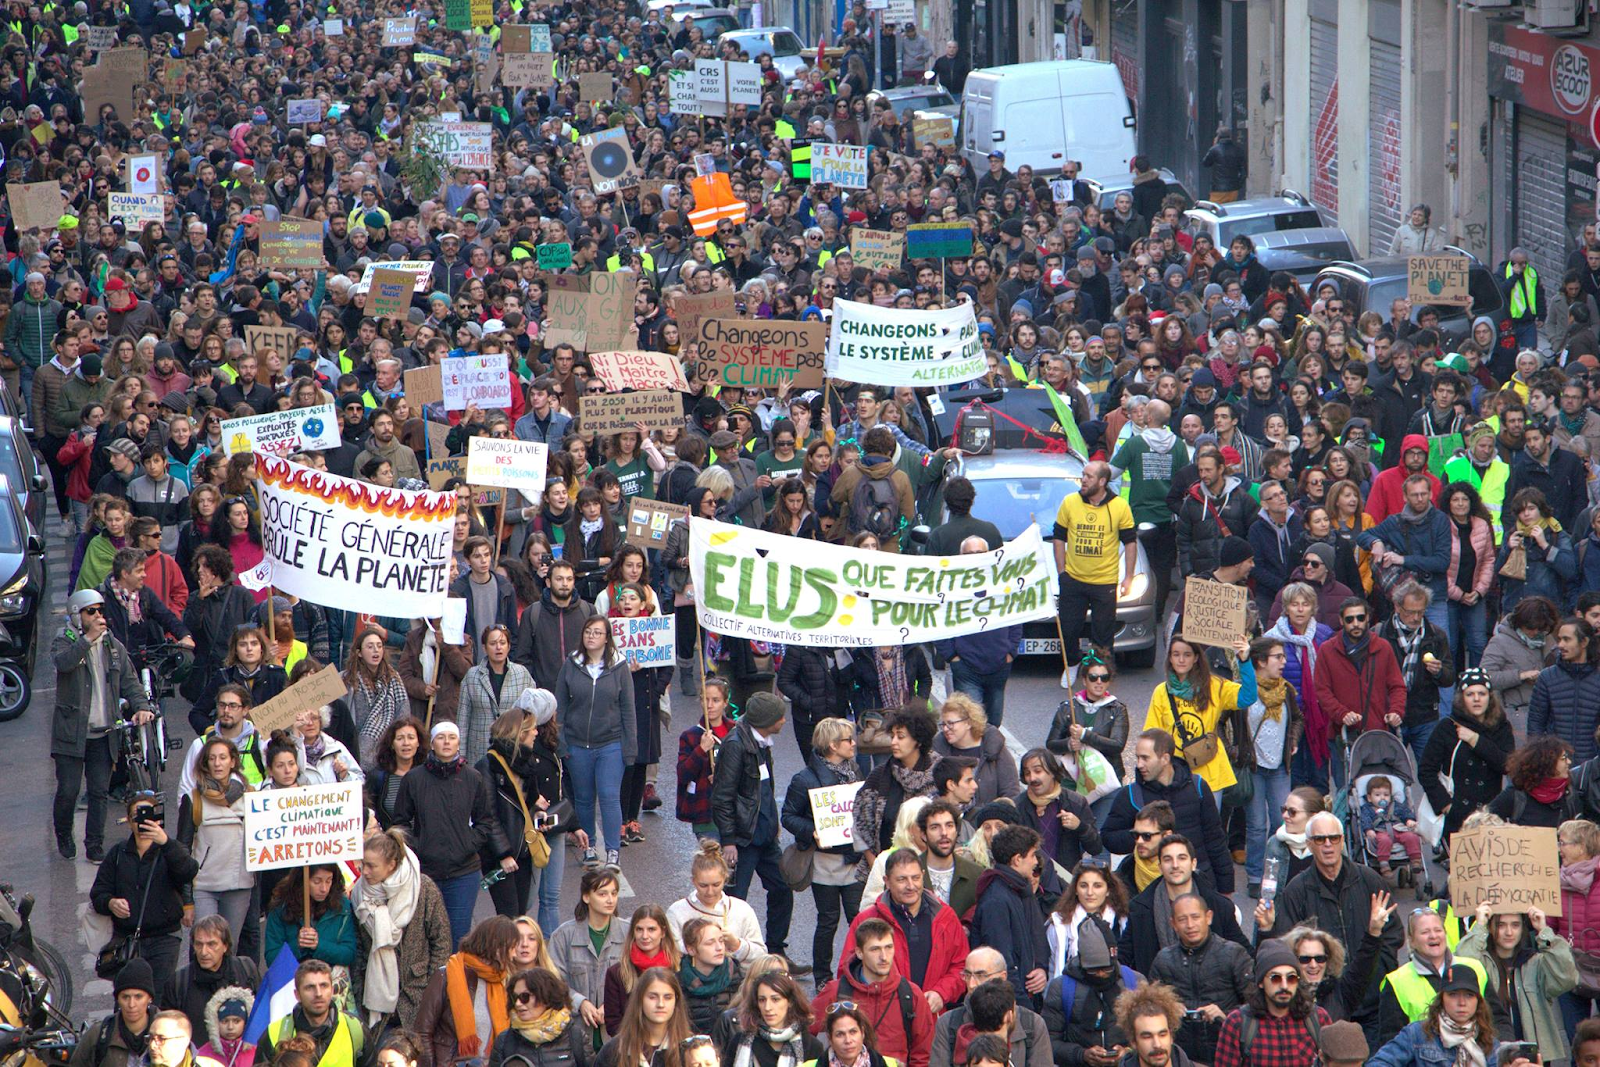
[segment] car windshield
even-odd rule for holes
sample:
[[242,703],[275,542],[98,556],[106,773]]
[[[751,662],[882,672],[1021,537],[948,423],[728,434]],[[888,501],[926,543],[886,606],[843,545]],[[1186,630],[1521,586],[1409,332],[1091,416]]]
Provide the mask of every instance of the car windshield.
[[1282,230],[1311,228],[1320,227],[1323,223],[1315,209],[1306,209],[1235,219],[1224,219],[1219,222],[1218,248],[1227,248],[1234,238],[1242,235],[1246,236]]
[[1286,260],[1300,261],[1307,260],[1323,262],[1332,262],[1351,259],[1353,250],[1347,241],[1328,241],[1293,245],[1262,250],[1265,256],[1276,256]]
[[773,34],[771,42],[772,54],[779,57],[798,56],[803,46],[799,38],[792,32],[783,31]]
[[15,492],[26,492],[29,482],[15,447],[15,443],[10,433],[0,433],[0,475]]
[[955,101],[948,93],[940,91],[895,98],[893,102],[897,115],[903,117],[910,111],[955,106]]
[[970,471],[966,474],[973,482],[980,505],[976,510],[996,525],[1005,539],[1010,540],[1023,533],[1031,520],[1047,539],[1051,534],[1061,502],[1066,496],[1079,490],[1076,479],[1060,478],[1018,478],[995,475],[986,477],[974,476]]

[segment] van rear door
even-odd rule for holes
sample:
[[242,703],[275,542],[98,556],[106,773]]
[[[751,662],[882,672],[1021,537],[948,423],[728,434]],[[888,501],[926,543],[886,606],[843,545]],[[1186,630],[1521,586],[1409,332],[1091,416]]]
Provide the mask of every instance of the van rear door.
[[981,167],[991,147],[993,79],[984,76],[970,75],[965,85],[961,104],[958,134],[964,155],[974,167]]
[[[1133,132],[1124,121],[1131,113],[1124,93],[1111,91],[1107,80],[1097,69],[1092,77],[1064,69],[1060,73],[1060,116],[1071,159],[1080,163],[1082,174],[1107,176],[1126,174],[1135,150]],[[1113,83],[1120,89],[1120,81]]]
[[1062,103],[1058,96],[1055,80],[1048,77],[1027,76],[1020,70],[1017,75],[1003,83],[997,93],[996,130],[1004,133],[1004,138],[994,144],[1006,152],[1006,167],[1012,171],[1024,164],[1032,166],[1036,172],[1059,171],[1065,158],[1068,143],[1062,119]]

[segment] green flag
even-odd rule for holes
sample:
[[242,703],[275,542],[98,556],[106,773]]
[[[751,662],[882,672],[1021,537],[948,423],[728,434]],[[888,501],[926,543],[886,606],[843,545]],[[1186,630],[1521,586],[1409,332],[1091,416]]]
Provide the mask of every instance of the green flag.
[[1057,420],[1070,447],[1082,458],[1087,460],[1089,456],[1089,449],[1077,425],[1069,403],[1051,386],[1046,382],[1041,382],[1054,408]]

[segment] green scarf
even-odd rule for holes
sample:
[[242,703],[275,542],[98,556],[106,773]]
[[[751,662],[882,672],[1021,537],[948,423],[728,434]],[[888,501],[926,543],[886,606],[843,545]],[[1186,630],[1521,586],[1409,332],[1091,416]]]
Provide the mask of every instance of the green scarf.
[[703,975],[695,968],[691,957],[685,955],[680,964],[679,977],[686,994],[690,996],[709,998],[717,997],[732,986],[734,979],[731,963],[726,959],[708,975]]
[[1193,702],[1194,698],[1194,687],[1192,681],[1188,679],[1180,680],[1169,671],[1166,681],[1167,692],[1174,701],[1181,700]]

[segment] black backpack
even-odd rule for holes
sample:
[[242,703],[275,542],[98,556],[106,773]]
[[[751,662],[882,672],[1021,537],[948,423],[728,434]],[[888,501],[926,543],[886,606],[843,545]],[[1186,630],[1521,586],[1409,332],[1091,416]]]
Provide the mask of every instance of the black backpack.
[[898,534],[900,521],[900,509],[897,492],[890,477],[872,478],[864,474],[852,492],[848,520],[850,532],[854,534],[869,533],[878,538],[881,543]]

